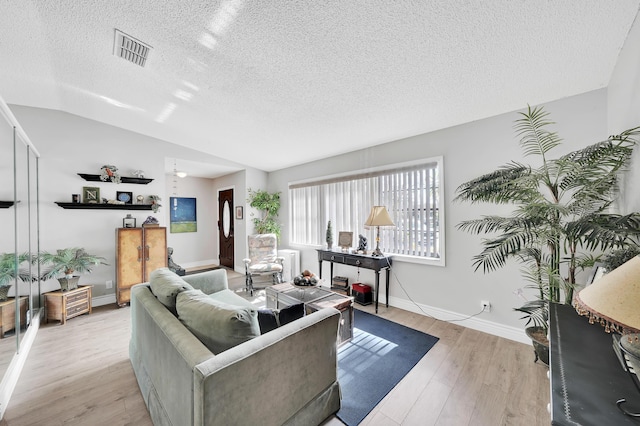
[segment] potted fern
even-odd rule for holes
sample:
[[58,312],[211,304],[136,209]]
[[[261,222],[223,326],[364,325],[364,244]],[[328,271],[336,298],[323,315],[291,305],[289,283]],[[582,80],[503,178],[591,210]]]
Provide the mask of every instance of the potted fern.
[[591,266],[600,258],[598,254],[610,249],[623,249],[635,245],[634,239],[640,235],[640,213],[624,215],[611,213],[610,208],[617,195],[619,175],[628,164],[640,131],[638,127],[610,137],[606,140],[553,159],[549,154],[563,142],[557,134],[548,129],[553,124],[542,107],[530,108],[515,121],[515,128],[524,156],[538,157],[538,166],[510,162],[494,171],[462,184],[457,189],[456,201],[476,203],[483,202],[513,206],[512,214],[504,216],[486,216],[461,222],[456,228],[477,235],[486,234],[481,252],[472,259],[476,271],[491,272],[505,265],[509,259],[515,259],[523,265],[523,277],[535,291],[535,298],[514,310],[523,313],[526,325],[536,327],[527,333],[537,332],[543,336],[542,343],[546,343],[548,308],[549,303],[571,303],[578,270]]
[[270,193],[264,190],[254,190],[248,189],[249,196],[248,200],[250,206],[262,212],[261,217],[253,219],[254,226],[257,233],[261,234],[272,233],[276,235],[279,240],[281,232],[281,226],[276,219],[281,205],[280,196],[280,192]]
[[0,301],[6,301],[8,298],[8,293],[11,287],[15,282],[16,277],[21,281],[30,283],[30,282],[34,281],[33,274],[28,265],[32,265],[36,263],[37,258],[27,253],[18,254],[12,253],[2,253],[0,256]]
[[87,253],[83,248],[72,247],[72,248],[57,249],[55,253],[45,252],[40,254],[40,260],[45,266],[46,271],[43,276],[43,280],[57,278],[63,291],[71,290],[77,288],[80,277],[73,274],[76,273],[91,273],[93,266],[101,265],[106,265],[103,257]]

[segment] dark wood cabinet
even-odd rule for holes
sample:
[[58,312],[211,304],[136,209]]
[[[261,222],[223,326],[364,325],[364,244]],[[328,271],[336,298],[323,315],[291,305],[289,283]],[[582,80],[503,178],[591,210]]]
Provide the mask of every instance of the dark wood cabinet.
[[640,405],[640,394],[623,368],[614,350],[612,335],[605,332],[603,327],[598,324],[589,324],[588,318],[579,316],[571,305],[550,304],[549,321],[551,400],[551,425],[580,425],[584,426],[621,425],[639,425],[638,420],[622,413],[616,406],[616,401],[621,398],[626,398],[629,402],[629,408],[637,410]]
[[166,227],[142,227],[140,228],[117,228],[116,233],[116,302],[120,306],[130,302],[130,290],[133,285],[148,281],[150,273],[156,269],[167,266]]

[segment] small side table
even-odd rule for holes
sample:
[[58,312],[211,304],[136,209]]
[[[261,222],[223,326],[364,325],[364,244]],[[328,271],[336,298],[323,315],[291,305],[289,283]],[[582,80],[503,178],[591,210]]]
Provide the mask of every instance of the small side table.
[[45,302],[46,322],[49,322],[50,319],[60,321],[61,324],[65,324],[66,320],[86,313],[90,314],[92,310],[91,295],[92,285],[79,285],[76,289],[65,291],[59,290],[45,293]]

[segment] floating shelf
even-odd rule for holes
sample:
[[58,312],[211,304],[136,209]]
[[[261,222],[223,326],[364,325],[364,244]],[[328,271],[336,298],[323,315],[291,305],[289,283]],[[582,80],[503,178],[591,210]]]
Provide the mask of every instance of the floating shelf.
[[[153,179],[142,178],[132,177],[121,177],[121,183],[142,184],[147,184],[153,181]],[[102,182],[111,183],[111,180],[105,181],[101,181],[100,175],[96,174],[90,174],[78,173],[84,180],[94,182]]]
[[12,201],[0,201],[0,208],[8,208],[14,205],[14,202]]
[[152,210],[152,204],[127,204],[87,203],[56,202],[55,203],[59,206],[65,209],[94,209],[117,210]]

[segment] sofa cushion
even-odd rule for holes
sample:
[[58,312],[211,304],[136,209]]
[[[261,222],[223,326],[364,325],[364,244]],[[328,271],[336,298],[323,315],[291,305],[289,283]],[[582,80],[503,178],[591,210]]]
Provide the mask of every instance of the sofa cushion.
[[264,334],[288,323],[303,317],[305,314],[304,303],[299,303],[284,308],[280,310],[264,309],[258,310],[258,320],[261,334]]
[[153,271],[150,275],[150,287],[152,292],[161,303],[165,306],[176,316],[176,298],[179,293],[186,290],[192,290],[193,288],[190,284],[186,283],[182,278],[167,268],[161,268]]
[[176,307],[179,320],[206,346],[215,354],[216,354],[260,335],[259,325],[256,310],[246,306],[236,306],[223,303],[210,297],[199,290],[187,290],[178,294],[176,301]]

